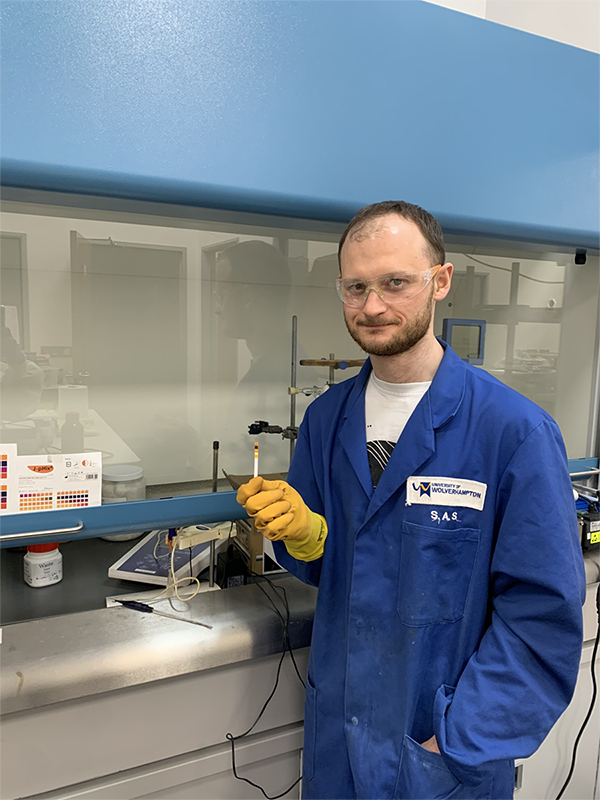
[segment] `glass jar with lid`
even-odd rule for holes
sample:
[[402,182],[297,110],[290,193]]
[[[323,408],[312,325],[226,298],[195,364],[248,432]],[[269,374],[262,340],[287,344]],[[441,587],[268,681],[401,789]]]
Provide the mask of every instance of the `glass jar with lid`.
[[[143,470],[141,466],[122,464],[124,465],[111,465],[103,467],[102,474],[102,504],[110,504],[131,501],[140,501],[146,499],[146,485]],[[109,535],[100,538],[112,541],[125,541],[139,537],[144,532],[140,532]]]

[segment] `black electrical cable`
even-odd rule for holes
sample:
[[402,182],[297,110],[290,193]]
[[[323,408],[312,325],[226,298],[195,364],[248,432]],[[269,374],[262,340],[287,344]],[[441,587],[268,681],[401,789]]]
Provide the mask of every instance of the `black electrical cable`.
[[[227,566],[229,562],[229,548],[232,536],[234,522],[232,522],[230,527],[224,549],[225,553],[223,563],[223,568],[221,582],[219,585],[221,589],[226,588],[225,583],[226,582]],[[218,567],[216,571],[218,578]],[[217,567],[218,565],[218,557],[217,559]]]
[[277,800],[290,792],[301,780],[301,776],[289,787],[281,793],[274,796],[269,796],[262,787],[249,779],[239,775],[238,776],[235,758],[235,742],[240,739],[246,737],[255,727],[258,723],[275,693],[278,686],[281,668],[288,650],[284,649],[279,662],[277,670],[275,684],[269,696],[265,702],[257,718],[250,728],[242,734],[234,736],[230,733],[226,733],[226,738],[231,742],[232,770],[235,778],[244,782],[260,790],[266,800]]
[[291,643],[289,632],[290,611],[285,588],[278,586],[266,577],[250,572],[253,576],[267,581],[275,591],[281,591],[283,594],[283,603],[286,610],[286,620],[284,621],[282,616],[278,610],[273,604],[263,588],[259,584],[255,584],[265,595],[278,615],[282,623],[283,629],[284,648],[289,652],[295,671],[304,688],[307,688],[298,668]]
[[591,665],[591,673],[593,689],[591,702],[588,711],[576,738],[573,748],[572,758],[569,773],[556,799],[557,800],[561,799],[574,773],[578,747],[583,734],[592,714],[597,697],[597,683],[595,671],[595,664],[600,642],[600,583],[596,595],[596,607],[598,619],[598,626],[592,654]]
[[301,675],[295,659],[294,653],[291,644],[290,634],[289,630],[290,614],[289,604],[285,587],[274,584],[270,579],[265,576],[261,576],[255,575],[267,581],[275,591],[281,591],[283,595],[283,601],[286,611],[285,636],[289,653],[297,675],[304,688],[306,688],[306,685]]
[[254,722],[247,731],[236,736],[230,733],[226,733],[226,738],[231,744],[232,771],[235,778],[245,782],[260,791],[267,800],[278,800],[290,792],[301,781],[301,776],[289,787],[283,792],[274,796],[269,796],[261,786],[242,776],[238,775],[235,757],[235,742],[249,735],[259,722],[273,697],[278,687],[283,662],[287,653],[289,653],[297,675],[304,688],[305,684],[300,673],[294,656],[289,634],[290,610],[286,591],[284,587],[275,585],[270,579],[263,575],[259,575],[249,570],[252,576],[266,581],[276,593],[281,591],[283,596],[278,598],[283,604],[286,615],[285,620],[283,615],[276,605],[273,599],[259,583],[254,583],[263,594],[271,607],[277,615],[282,625],[283,650],[278,664],[274,686]]

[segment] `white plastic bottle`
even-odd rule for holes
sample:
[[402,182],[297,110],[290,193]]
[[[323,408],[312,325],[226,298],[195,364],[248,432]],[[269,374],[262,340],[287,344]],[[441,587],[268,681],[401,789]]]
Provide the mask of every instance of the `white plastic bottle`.
[[45,543],[34,545],[27,545],[27,552],[24,557],[24,580],[30,587],[39,587],[51,585],[62,580],[63,574],[62,555],[58,549],[58,543]]

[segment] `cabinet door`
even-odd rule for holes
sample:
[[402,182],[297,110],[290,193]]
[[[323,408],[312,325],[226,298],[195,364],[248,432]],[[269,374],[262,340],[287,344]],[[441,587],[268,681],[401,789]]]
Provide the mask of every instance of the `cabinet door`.
[[[552,730],[537,752],[529,758],[523,760],[522,787],[514,793],[517,800],[553,800],[560,790],[569,772],[574,742],[587,713],[592,697],[591,662],[593,642],[584,645],[578,680],[572,702]],[[564,800],[575,800],[598,797],[595,793],[596,773],[600,743],[600,708],[597,704],[579,745],[575,771],[563,796]]]
[[[259,790],[240,780],[236,780],[229,766],[226,770],[195,780],[177,783],[177,774],[173,773],[173,784],[167,788],[162,788],[160,791],[128,796],[137,800],[215,800],[248,800],[248,798],[260,797]],[[281,796],[287,800],[296,800],[301,796],[298,781],[299,769],[299,751],[296,750],[258,761],[251,762],[240,771],[244,777],[261,786],[269,793],[278,794],[288,787],[292,787],[289,792]]]

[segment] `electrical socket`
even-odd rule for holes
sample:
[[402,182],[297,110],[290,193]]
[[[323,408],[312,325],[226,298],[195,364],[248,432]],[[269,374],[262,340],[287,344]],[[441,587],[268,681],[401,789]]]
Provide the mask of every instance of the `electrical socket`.
[[185,549],[200,544],[216,540],[221,540],[226,539],[231,535],[232,539],[235,535],[235,526],[232,527],[232,523],[226,522],[213,527],[203,526],[191,526],[180,529],[177,533],[177,545],[178,549]]

